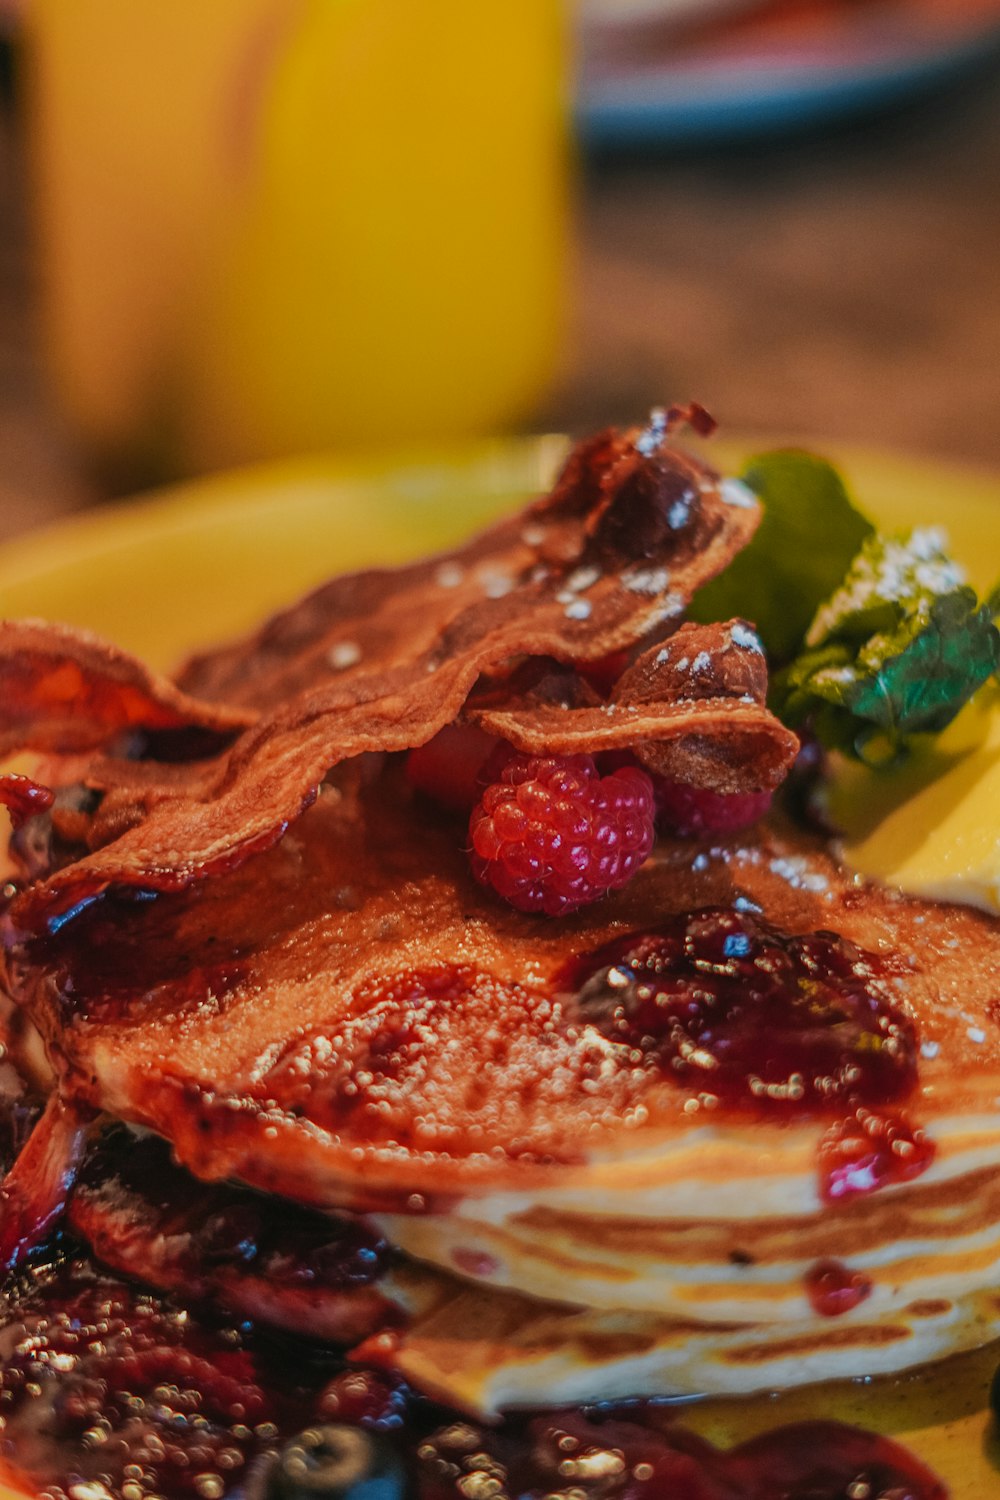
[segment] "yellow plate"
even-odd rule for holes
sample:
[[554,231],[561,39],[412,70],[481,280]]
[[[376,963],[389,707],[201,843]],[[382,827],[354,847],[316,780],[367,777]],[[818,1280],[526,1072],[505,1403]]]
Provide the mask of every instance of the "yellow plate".
[[[262,614],[336,571],[407,557],[448,543],[545,485],[565,446],[559,437],[413,454],[410,460],[346,465],[333,461],[311,461],[251,470],[186,486],[84,517],[0,547],[0,614],[46,616],[92,627],[165,667],[194,647],[246,629]],[[894,1435],[924,1457],[948,1483],[954,1500],[993,1500],[1000,1492],[1000,1451],[988,1412],[987,1389],[1000,1353],[997,1346],[896,1380],[805,1389],[769,1399],[714,1401],[691,1405],[684,1418],[718,1443],[729,1443],[781,1422],[833,1417]],[[983,591],[1000,576],[1000,479],[957,469],[867,453],[836,454],[864,508],[886,527],[943,522],[976,587]],[[758,441],[717,449],[719,463],[736,466],[744,454],[767,445]]]
[[553,437],[456,449],[415,451],[407,461],[344,464],[313,460],[257,467],[192,483],[89,514],[0,547],[0,616],[36,615],[90,627],[162,668],[191,649],[245,630],[270,611],[336,572],[404,559],[450,543],[544,487],[566,446],[564,438]]

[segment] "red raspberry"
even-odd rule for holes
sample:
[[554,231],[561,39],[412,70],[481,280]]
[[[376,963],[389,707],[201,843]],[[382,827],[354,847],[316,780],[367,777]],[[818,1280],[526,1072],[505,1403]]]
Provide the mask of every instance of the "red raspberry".
[[410,751],[406,760],[406,777],[416,789],[440,804],[457,811],[466,812],[474,805],[481,789],[478,776],[497,743],[496,739],[474,725],[459,723],[446,726],[428,742]]
[[769,791],[750,793],[723,793],[668,779],[657,774],[653,779],[658,824],[665,833],[684,838],[693,838],[735,832],[755,822],[769,810],[773,794]]
[[582,677],[603,697],[609,696],[618,679],[628,667],[631,655],[629,650],[623,649],[608,654],[598,659],[577,663],[577,669]]
[[654,836],[653,792],[649,775],[637,767],[627,767],[601,777],[591,756],[532,756],[510,752],[501,769],[498,758],[490,764],[493,777],[470,817],[471,859],[473,874],[519,910],[557,915],[567,913],[625,885],[651,852]]

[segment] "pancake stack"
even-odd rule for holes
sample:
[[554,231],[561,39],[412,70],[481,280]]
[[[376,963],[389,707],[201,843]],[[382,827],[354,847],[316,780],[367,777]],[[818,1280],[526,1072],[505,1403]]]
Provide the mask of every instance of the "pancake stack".
[[[1000,967],[1000,924],[981,912],[906,898],[846,873],[822,838],[778,811],[747,830],[698,840],[663,837],[627,887],[559,919],[514,910],[473,878],[465,819],[413,789],[405,756],[455,725],[530,755],[622,758],[689,787],[731,797],[773,791],[791,769],[799,744],[768,709],[766,661],[748,621],[690,622],[689,600],[751,539],[760,515],[754,495],[673,446],[671,427],[705,418],[691,407],[635,431],[603,433],[574,450],[552,493],[453,552],[399,569],[339,577],[241,641],[190,661],[172,681],[86,634],[28,621],[0,629],[0,749],[43,756],[33,777],[6,776],[0,789],[17,825],[3,916],[4,987],[45,1052],[21,1067],[40,1117],[5,1182],[0,1253],[15,1265],[63,1214],[103,1261],[157,1287],[194,1289],[234,1311],[339,1344],[458,1408],[478,1413],[642,1395],[774,1389],[808,1380],[889,1372],[978,1345],[1000,1332],[1000,1038],[993,976]],[[8,1050],[25,1056],[24,1020]]]

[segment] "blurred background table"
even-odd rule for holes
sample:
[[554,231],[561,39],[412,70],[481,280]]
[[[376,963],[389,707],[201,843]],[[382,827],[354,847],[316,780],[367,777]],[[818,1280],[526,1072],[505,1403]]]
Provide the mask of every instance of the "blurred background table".
[[[524,426],[572,431],[639,416],[652,402],[693,397],[707,404],[730,431],[880,446],[1000,468],[1000,69],[994,60],[972,78],[897,111],[822,135],[669,155],[632,153],[580,164],[570,319],[559,381]],[[5,537],[114,496],[75,452],[47,393],[39,345],[35,263],[32,255],[22,143],[8,96],[3,109],[0,166],[0,516]]]

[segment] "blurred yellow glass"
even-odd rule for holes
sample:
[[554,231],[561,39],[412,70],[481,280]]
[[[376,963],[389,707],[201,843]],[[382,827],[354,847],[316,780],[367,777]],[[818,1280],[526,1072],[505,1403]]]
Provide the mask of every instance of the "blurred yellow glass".
[[561,0],[33,0],[28,19],[28,91],[47,334],[52,370],[64,409],[94,456],[145,479],[295,452],[477,434],[510,425],[528,411],[550,376],[559,342],[566,208],[565,35]]

